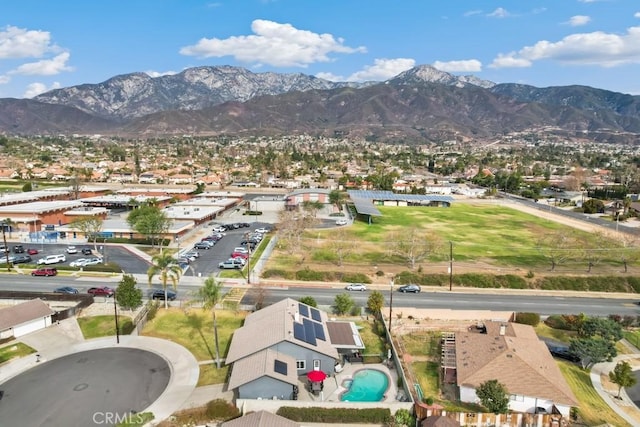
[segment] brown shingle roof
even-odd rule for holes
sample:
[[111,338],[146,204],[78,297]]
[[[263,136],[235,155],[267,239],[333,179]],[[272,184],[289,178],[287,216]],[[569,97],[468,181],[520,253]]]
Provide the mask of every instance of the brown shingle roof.
[[[228,388],[231,390],[264,376],[268,376],[275,379],[294,385],[298,383],[296,363],[296,359],[288,355],[271,350],[265,350],[253,354],[235,362],[229,379]],[[283,374],[275,371],[275,361],[277,360],[285,364],[287,373]]]
[[5,308],[0,310],[0,331],[14,327],[33,320],[46,317],[55,313],[46,303],[39,299],[35,299],[11,307]]
[[[246,318],[243,326],[235,331],[232,340],[229,351],[225,360],[225,364],[230,364],[249,355],[276,345],[281,342],[286,341],[334,358],[338,358],[337,350],[332,346],[330,339],[324,340],[317,340],[317,346],[295,338],[293,332],[293,327],[300,302],[287,298],[253,313]],[[328,318],[325,312],[319,310],[322,327],[326,332],[325,324]],[[329,338],[328,334],[324,335]]]
[[239,418],[222,423],[222,427],[300,427],[300,424],[280,416],[264,411],[258,411],[260,412],[251,413]]
[[[561,404],[576,406],[577,401],[545,344],[539,340],[532,327],[514,323],[486,322],[487,334],[469,333],[457,333],[455,338],[456,342],[456,355],[457,385],[475,388],[486,381],[495,379],[506,387],[509,393],[548,399]],[[504,335],[500,334],[501,325],[505,325]]]

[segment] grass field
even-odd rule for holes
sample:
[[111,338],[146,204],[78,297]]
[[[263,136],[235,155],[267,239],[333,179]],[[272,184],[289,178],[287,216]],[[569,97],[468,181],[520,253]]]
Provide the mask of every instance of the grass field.
[[[488,263],[497,267],[515,267],[524,270],[549,270],[550,262],[540,250],[539,237],[562,230],[570,230],[571,236],[585,242],[594,242],[593,234],[571,228],[555,222],[503,206],[465,203],[455,203],[449,208],[403,207],[378,207],[383,216],[374,218],[373,224],[356,221],[352,226],[305,233],[303,241],[303,249],[293,254],[282,248],[275,250],[267,268],[284,269],[298,268],[302,260],[313,268],[337,268],[339,263],[337,253],[342,241],[347,248],[343,263],[356,271],[359,266],[370,272],[374,264],[379,267],[391,264],[407,269],[407,261],[392,253],[393,243],[402,240],[413,230],[425,235],[436,235],[441,243],[439,251],[419,264],[426,268],[433,263],[447,261],[449,256],[449,241],[453,244],[454,259],[458,262]],[[618,259],[605,259],[599,261],[593,272],[597,273],[604,265],[613,264],[619,269]],[[587,261],[575,260],[583,271]],[[573,248],[577,254],[587,243]]]
[[[116,335],[115,322],[115,315],[99,315],[101,316],[81,317],[77,319],[79,325],[85,339],[97,338]],[[131,333],[133,329],[132,318],[125,316],[118,316],[118,324],[120,335],[127,335]]]
[[15,358],[22,357],[34,353],[36,350],[32,348],[27,345],[20,342],[13,342],[2,347],[0,347],[0,364],[1,364]]

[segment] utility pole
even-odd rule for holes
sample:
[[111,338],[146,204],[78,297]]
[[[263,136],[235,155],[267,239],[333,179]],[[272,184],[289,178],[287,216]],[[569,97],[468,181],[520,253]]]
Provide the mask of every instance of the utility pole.
[[116,299],[116,291],[114,288],[113,299],[114,309],[115,319],[116,339],[118,344],[120,343],[119,336],[119,332],[118,317]]
[[449,240],[450,252],[449,272],[449,290],[452,291],[453,279],[453,242]]
[[393,292],[394,280],[395,279],[391,278],[390,283],[390,296],[389,315],[389,322],[388,331],[390,335],[392,327],[392,314],[393,296]]
[[11,264],[9,261],[9,249],[7,245],[6,234],[6,228],[7,226],[5,222],[1,222],[3,223],[0,223],[0,226],[2,226],[2,232],[4,247],[5,258],[6,258],[7,271],[11,271]]

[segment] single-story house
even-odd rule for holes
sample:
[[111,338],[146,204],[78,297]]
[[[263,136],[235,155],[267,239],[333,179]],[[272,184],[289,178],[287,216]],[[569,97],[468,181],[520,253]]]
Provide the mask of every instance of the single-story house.
[[568,385],[545,344],[540,340],[531,326],[508,322],[489,321],[475,331],[471,330],[467,332],[455,334],[455,375],[461,402],[480,403],[475,390],[483,383],[490,380],[496,380],[506,388],[510,395],[509,407],[512,411],[532,413],[539,412],[541,407],[548,413],[558,413],[565,417],[569,417],[571,407],[578,405],[577,399]]
[[35,299],[6,308],[0,309],[0,339],[4,339],[13,337],[17,338],[27,334],[47,327],[52,324],[52,315],[56,313],[46,303],[39,299]]
[[223,422],[221,426],[224,427],[300,427],[300,424],[278,415],[265,411],[257,411],[229,421]]

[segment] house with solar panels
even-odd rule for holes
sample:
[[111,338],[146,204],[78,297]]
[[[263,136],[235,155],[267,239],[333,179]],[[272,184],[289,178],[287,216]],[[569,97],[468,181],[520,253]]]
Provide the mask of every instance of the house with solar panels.
[[253,313],[246,318],[243,326],[235,331],[225,363],[231,366],[228,388],[236,393],[236,397],[242,399],[267,399],[296,400],[302,377],[312,370],[323,371],[327,376],[331,376],[344,356],[364,349],[364,344],[354,323],[345,321],[329,321],[327,313],[292,299],[288,298]]
[[417,194],[407,194],[395,193],[391,191],[349,190],[348,194],[355,210],[355,216],[365,219],[368,223],[372,223],[372,218],[382,216],[381,212],[377,209],[377,206],[396,206],[394,207],[409,206],[440,207],[449,207],[454,200],[453,196],[436,194],[427,194],[423,195]]

